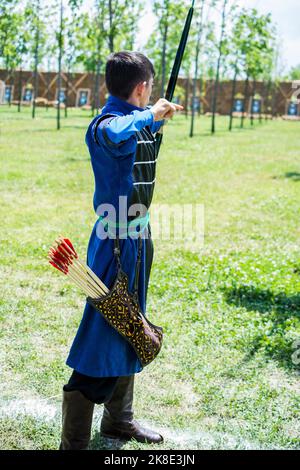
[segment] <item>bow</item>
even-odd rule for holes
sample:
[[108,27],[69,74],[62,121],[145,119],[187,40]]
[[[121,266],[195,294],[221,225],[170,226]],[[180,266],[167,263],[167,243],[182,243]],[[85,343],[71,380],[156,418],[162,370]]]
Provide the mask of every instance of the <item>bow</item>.
[[[192,19],[194,10],[194,6],[195,0],[193,0],[188,12],[185,23],[178,49],[177,50],[175,60],[172,69],[167,88],[165,95],[165,100],[166,98],[170,102],[173,98],[174,93],[178,77],[179,72],[187,41],[190,29]],[[159,132],[156,139],[157,145],[157,157],[159,152],[163,134]]]

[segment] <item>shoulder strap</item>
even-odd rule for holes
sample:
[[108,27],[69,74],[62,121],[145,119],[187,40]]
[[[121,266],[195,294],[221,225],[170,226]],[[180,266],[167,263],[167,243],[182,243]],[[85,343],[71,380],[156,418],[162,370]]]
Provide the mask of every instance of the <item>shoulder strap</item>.
[[[138,291],[138,287],[140,268],[141,261],[142,247],[142,238],[143,237],[139,236],[139,242],[137,258],[135,269],[134,290],[133,294],[137,295]],[[119,237],[117,235],[115,239],[114,237],[114,253],[117,263],[118,270],[122,269],[121,268],[120,251]]]
[[138,291],[138,287],[140,268],[141,261],[142,245],[142,238],[143,237],[139,236],[139,242],[137,260],[135,269],[135,273],[134,290],[134,294],[136,294],[137,296]]

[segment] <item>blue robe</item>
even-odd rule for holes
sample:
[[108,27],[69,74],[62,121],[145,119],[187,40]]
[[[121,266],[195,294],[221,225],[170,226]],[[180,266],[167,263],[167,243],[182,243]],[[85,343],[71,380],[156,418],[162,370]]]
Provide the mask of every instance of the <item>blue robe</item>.
[[[139,131],[143,132],[147,125],[148,133],[155,140],[154,135],[164,122],[154,122],[154,115],[150,110],[137,107],[126,102],[114,96],[109,96],[101,114],[92,120],[86,134],[86,141],[90,154],[95,181],[94,208],[97,213],[99,206],[105,203],[113,204],[118,217],[118,204],[120,196],[127,196],[129,199],[140,183],[134,183],[133,171],[137,148]],[[86,302],[83,316],[69,353],[66,364],[80,373],[93,377],[110,377],[131,375],[140,372],[143,368],[133,348],[120,334],[109,325],[99,312]],[[87,256],[87,263],[110,290],[116,277],[117,267],[113,252],[114,242],[112,238],[101,239],[97,236],[98,224],[102,223],[98,219],[93,228],[89,242]],[[138,249],[138,239],[129,237],[120,240],[121,258],[122,269],[126,272],[129,278],[129,291],[133,290],[135,267]],[[138,289],[139,300],[142,311],[146,314],[146,296],[145,273],[146,253],[145,244],[148,240],[143,239],[142,253]],[[113,115],[118,117],[111,119],[105,127],[97,126],[98,119],[106,115]]]

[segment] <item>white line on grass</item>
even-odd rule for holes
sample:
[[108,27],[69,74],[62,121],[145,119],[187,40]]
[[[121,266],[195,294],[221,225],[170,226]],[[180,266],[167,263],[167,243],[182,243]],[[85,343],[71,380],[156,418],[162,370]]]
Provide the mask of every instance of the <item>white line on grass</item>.
[[[227,433],[199,431],[188,429],[183,430],[179,429],[172,429],[139,420],[140,424],[148,428],[154,429],[164,435],[166,445],[170,444],[170,449],[252,449],[266,448],[257,444]],[[29,416],[33,418],[38,422],[55,423],[60,425],[61,419],[61,404],[52,404],[46,399],[37,398],[15,399],[6,402],[4,401],[0,402],[0,419],[7,418],[20,420],[21,416]],[[99,429],[99,426],[102,414],[102,407],[96,407],[94,419],[94,430]]]

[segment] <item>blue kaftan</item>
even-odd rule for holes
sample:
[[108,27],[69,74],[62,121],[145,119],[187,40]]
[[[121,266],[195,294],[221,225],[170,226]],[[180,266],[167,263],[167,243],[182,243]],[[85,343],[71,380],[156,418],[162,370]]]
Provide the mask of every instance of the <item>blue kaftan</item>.
[[[86,141],[90,154],[95,181],[94,206],[95,211],[100,216],[98,209],[101,204],[108,203],[114,206],[118,215],[119,196],[127,196],[130,203],[141,202],[149,208],[153,193],[155,177],[156,154],[155,147],[155,134],[164,121],[154,122],[154,116],[150,109],[143,109],[130,104],[114,96],[109,96],[101,114],[92,120],[86,134]],[[142,370],[142,366],[133,348],[120,334],[109,325],[99,312],[86,302],[83,316],[68,356],[66,364],[82,374],[94,377],[109,377],[131,375]],[[100,239],[97,234],[99,219],[95,223],[89,242],[86,262],[110,290],[117,274],[117,267],[113,252],[113,238]],[[138,238],[128,238],[120,239],[121,260],[122,267],[129,277],[129,290],[133,291],[134,273],[138,248]],[[150,240],[143,239],[142,254],[138,290],[139,300],[142,311],[146,314],[146,296],[145,273],[146,254],[145,243]]]

